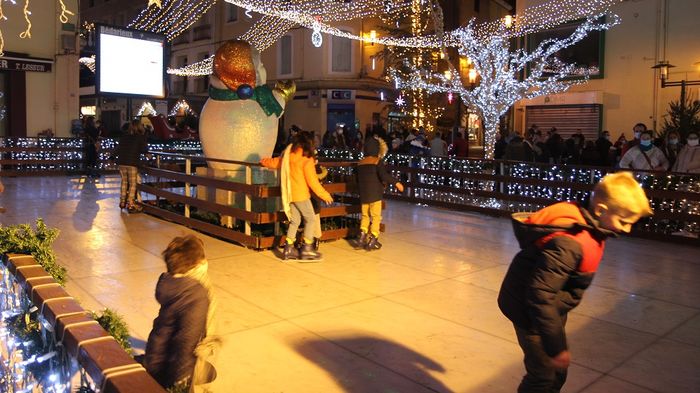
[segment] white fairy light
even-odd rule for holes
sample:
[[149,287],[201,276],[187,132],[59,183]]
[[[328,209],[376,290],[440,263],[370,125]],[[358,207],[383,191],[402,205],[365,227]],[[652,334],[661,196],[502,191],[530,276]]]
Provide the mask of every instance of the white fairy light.
[[400,95],[396,100],[395,102],[397,106],[401,107],[401,106],[405,105],[405,99]]
[[321,34],[319,29],[314,29],[311,36],[311,40],[313,45],[318,48],[322,46],[323,39],[322,34]]
[[[585,73],[582,80],[570,82],[563,81],[576,70],[576,65],[565,65],[556,70],[548,70],[552,63],[547,61],[553,54],[580,41],[593,31],[606,30],[619,23],[619,17],[613,14],[590,16],[568,37],[560,39],[548,39],[540,43],[538,47],[529,53],[522,49],[511,51],[507,28],[503,26],[487,40],[480,39],[475,30],[473,19],[466,27],[455,30],[455,36],[459,38],[459,53],[463,56],[467,56],[472,60],[474,69],[480,78],[479,84],[472,89],[464,85],[460,78],[448,78],[443,74],[433,74],[427,76],[413,65],[408,76],[403,76],[395,69],[389,69],[389,75],[401,89],[424,89],[431,93],[445,93],[453,91],[459,95],[465,104],[476,110],[482,116],[485,132],[485,150],[486,158],[493,158],[496,133],[499,129],[499,118],[518,100],[562,92],[568,89],[572,84],[582,83],[589,77]],[[526,68],[530,70],[526,78],[519,77]]]
[[[431,48],[459,46],[457,31],[424,35],[416,35],[403,37],[358,35],[331,26],[327,23],[373,16],[396,15],[410,10],[413,2],[387,2],[375,0],[356,0],[347,2],[334,0],[224,0],[245,10],[247,16],[250,11],[259,13],[264,16],[247,32],[239,38],[249,42],[260,51],[264,50],[297,24],[321,33],[367,42],[393,46]],[[521,15],[512,16],[511,27],[503,31],[503,19],[474,26],[475,35],[481,39],[486,40],[495,32],[508,37],[516,37],[557,26],[565,22],[607,12],[614,5],[624,0],[551,0],[540,5],[526,8]],[[213,4],[214,0],[178,0],[181,5],[176,8],[173,4],[174,0],[164,0],[162,9],[152,7],[143,11],[129,26],[157,32],[165,32],[171,40],[187,28]],[[168,73],[181,76],[199,76],[211,74],[211,58],[176,69],[168,69]],[[192,8],[187,21],[177,24],[177,28],[171,27],[173,19],[185,19],[183,8]]]

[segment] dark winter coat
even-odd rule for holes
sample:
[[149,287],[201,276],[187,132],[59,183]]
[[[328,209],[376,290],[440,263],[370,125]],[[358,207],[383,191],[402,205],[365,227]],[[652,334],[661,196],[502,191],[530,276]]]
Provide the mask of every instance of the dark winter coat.
[[383,162],[377,157],[369,156],[364,158],[359,162],[357,167],[358,185],[361,204],[371,203],[382,200],[385,186],[391,184],[399,183],[387,170]]
[[147,152],[147,141],[145,135],[129,134],[130,135],[125,135],[120,138],[118,146],[116,150],[117,162],[118,165],[133,166],[139,166],[141,154]]
[[564,327],[565,315],[578,305],[585,291],[591,283],[603,254],[605,238],[615,234],[598,226],[597,221],[584,209],[573,203],[564,202],[552,205],[535,213],[517,213],[513,215],[514,232],[521,248],[512,261],[501,287],[498,298],[498,304],[504,315],[520,328],[541,336],[544,349],[549,356],[555,356],[568,348]]
[[194,352],[197,345],[206,335],[206,325],[209,303],[207,289],[197,281],[188,277],[180,277],[176,278],[167,273],[162,273],[157,284],[155,296],[161,306],[158,317],[153,321],[153,328],[149,335],[145,354],[144,367],[162,386],[169,387],[179,381],[191,376],[194,370],[196,359]]
[[516,135],[507,145],[503,159],[507,160],[516,161],[520,161],[533,162],[535,158],[535,155],[531,147],[526,143],[525,143],[524,139]]

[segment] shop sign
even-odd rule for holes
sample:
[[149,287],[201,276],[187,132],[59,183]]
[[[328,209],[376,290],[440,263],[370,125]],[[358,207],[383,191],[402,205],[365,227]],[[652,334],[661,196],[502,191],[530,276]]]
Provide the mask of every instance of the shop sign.
[[0,57],[0,70],[31,72],[51,72],[53,61],[49,60],[9,57]]

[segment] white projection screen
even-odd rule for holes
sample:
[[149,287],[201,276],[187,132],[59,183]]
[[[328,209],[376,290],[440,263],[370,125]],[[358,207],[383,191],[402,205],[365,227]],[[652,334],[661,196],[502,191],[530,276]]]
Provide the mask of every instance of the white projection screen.
[[119,95],[145,97],[161,98],[165,97],[165,36],[143,31],[103,25],[97,25],[96,88],[96,93],[106,95]]

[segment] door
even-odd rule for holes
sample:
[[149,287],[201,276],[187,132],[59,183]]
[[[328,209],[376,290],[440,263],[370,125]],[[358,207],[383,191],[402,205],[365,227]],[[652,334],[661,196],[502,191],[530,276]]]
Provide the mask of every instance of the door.
[[113,133],[119,132],[121,127],[121,110],[110,110],[108,111],[102,111],[100,120],[101,120],[103,126],[107,132],[107,136]]
[[337,124],[344,124],[347,131],[351,133],[350,136],[354,135],[357,130],[354,130],[355,116],[355,104],[328,104],[327,121],[327,130],[334,131]]

